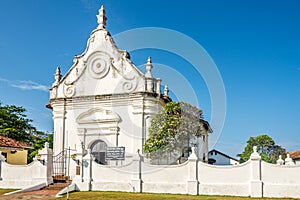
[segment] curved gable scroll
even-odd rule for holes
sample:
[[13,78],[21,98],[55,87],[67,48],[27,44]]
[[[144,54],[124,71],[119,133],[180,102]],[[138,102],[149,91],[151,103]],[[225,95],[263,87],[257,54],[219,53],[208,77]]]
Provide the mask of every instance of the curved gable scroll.
[[87,124],[96,123],[115,122],[120,122],[121,120],[120,116],[114,112],[110,110],[106,110],[101,108],[93,108],[79,115],[76,120],[78,124]]

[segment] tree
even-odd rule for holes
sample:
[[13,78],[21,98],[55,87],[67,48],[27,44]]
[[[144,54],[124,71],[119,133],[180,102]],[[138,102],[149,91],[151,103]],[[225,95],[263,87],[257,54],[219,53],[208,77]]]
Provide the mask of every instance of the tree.
[[246,162],[250,158],[251,154],[253,151],[253,146],[257,146],[257,150],[260,155],[262,160],[269,163],[276,163],[276,162],[279,157],[279,155],[285,156],[286,152],[286,150],[280,146],[275,144],[274,140],[270,137],[267,135],[259,135],[261,136],[254,137],[250,137],[244,150],[243,153],[236,155],[240,157],[240,163]]
[[38,131],[35,127],[31,125],[32,120],[27,118],[26,111],[26,109],[21,106],[9,105],[3,105],[0,101],[0,135],[15,139],[22,142],[26,143],[34,147],[34,149],[29,150],[28,162],[32,161],[33,156],[34,157],[38,150],[42,148],[45,141],[48,141],[50,144],[53,143],[53,136],[47,134],[41,131]]
[[170,102],[165,104],[163,108],[153,119],[150,126],[149,131],[149,137],[146,142],[144,146],[144,152],[146,156],[152,159],[156,159],[159,157],[163,157],[163,155],[167,155],[176,158],[180,157],[184,151],[189,151],[189,147],[193,141],[194,143],[196,138],[201,135],[201,124],[200,119],[202,119],[202,111],[196,107],[184,102]]
[[43,134],[45,133],[38,131],[42,134],[38,134],[42,137],[35,137],[34,141],[35,141],[33,145],[33,149],[30,149],[29,152],[28,156],[28,160],[27,162],[29,163],[33,161],[33,159],[40,149],[44,148],[45,141],[49,143],[49,148],[53,149],[53,134]]
[[25,115],[26,109],[20,106],[10,105],[2,105],[0,101],[0,134],[4,136],[18,140],[24,142],[28,144],[32,144],[33,135],[35,134],[36,130],[31,124],[32,120],[27,118],[27,117],[26,113]]

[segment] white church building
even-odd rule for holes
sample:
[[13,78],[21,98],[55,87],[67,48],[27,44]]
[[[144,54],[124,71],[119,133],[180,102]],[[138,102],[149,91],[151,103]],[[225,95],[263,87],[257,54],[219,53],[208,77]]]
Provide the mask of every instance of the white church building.
[[[104,6],[102,6],[97,16],[98,20],[98,25],[96,29],[91,32],[85,51],[80,55],[74,57],[74,63],[65,75],[62,76],[59,68],[56,69],[55,80],[50,91],[50,101],[47,107],[52,109],[54,124],[54,141],[53,154],[59,162],[62,162],[62,169],[58,169],[64,174],[68,174],[72,178],[76,172],[75,162],[71,162],[70,170],[66,169],[67,163],[67,155],[71,155],[74,160],[78,159],[86,154],[87,149],[91,149],[91,154],[95,157],[95,161],[100,164],[108,165],[115,164],[115,161],[108,161],[106,158],[106,149],[109,147],[125,147],[125,161],[138,151],[142,154],[143,146],[148,137],[148,129],[154,116],[156,115],[165,103],[172,101],[168,94],[168,87],[161,88],[162,79],[153,77],[151,72],[153,67],[149,56],[145,65],[146,69],[145,75],[132,63],[128,52],[118,49],[108,30],[105,29],[106,21]],[[205,120],[205,129],[198,153],[198,157],[207,161],[208,148],[207,141],[208,133],[210,129],[208,124]]]
[[[79,56],[75,56],[73,65],[63,77],[58,67],[55,74],[55,81],[50,91],[50,101],[47,107],[53,110],[54,130],[54,147],[52,152],[47,142],[42,150],[38,151],[36,158],[28,165],[16,165],[8,164],[5,157],[0,152],[0,188],[21,188],[8,194],[38,190],[60,180],[72,179],[71,183],[57,194],[58,195],[73,191],[112,191],[184,194],[197,195],[248,196],[253,197],[300,198],[300,169],[300,165],[295,165],[292,158],[297,159],[298,152],[292,155],[288,154],[286,159],[279,158],[276,165],[264,162],[254,146],[249,160],[242,164],[222,166],[208,164],[207,140],[208,134],[211,130],[208,122],[201,120],[200,127],[203,131],[196,144],[191,149],[186,161],[181,163],[155,164],[148,162],[143,153],[143,145],[149,136],[148,130],[154,117],[170,99],[167,88],[161,88],[161,79],[153,77],[151,71],[153,67],[149,57],[145,65],[146,69],[145,75],[131,62],[128,53],[117,48],[110,34],[105,28],[106,20],[103,6],[98,13],[98,26],[91,34],[85,51]],[[213,150],[209,153],[216,159],[227,157],[223,153]]]

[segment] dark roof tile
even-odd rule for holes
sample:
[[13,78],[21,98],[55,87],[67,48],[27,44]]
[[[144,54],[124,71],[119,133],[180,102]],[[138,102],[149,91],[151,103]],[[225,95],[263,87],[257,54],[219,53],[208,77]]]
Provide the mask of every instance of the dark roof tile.
[[0,147],[18,148],[22,149],[25,148],[33,148],[33,147],[25,143],[18,141],[14,139],[10,138],[0,135]]

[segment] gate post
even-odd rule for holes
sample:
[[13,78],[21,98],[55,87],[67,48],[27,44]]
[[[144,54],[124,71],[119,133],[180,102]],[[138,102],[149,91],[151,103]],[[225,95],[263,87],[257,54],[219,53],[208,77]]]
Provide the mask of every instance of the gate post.
[[198,186],[198,175],[197,177],[198,169],[197,170],[198,162],[198,158],[196,154],[195,153],[195,147],[192,147],[192,153],[188,158],[188,172],[187,189],[187,193],[189,194],[196,195],[199,193]]
[[250,157],[251,172],[250,183],[250,196],[253,197],[263,197],[263,184],[261,178],[261,156],[258,154],[256,145],[253,148],[253,152]]
[[133,163],[132,161],[133,168],[131,182],[133,192],[142,192],[142,177],[141,160],[140,156],[139,151],[133,156]]
[[2,173],[3,169],[2,171],[3,166],[2,162],[5,162],[6,159],[5,158],[2,154],[1,150],[0,153],[0,182],[2,179]]
[[49,148],[49,143],[45,141],[44,148],[38,151],[39,159],[42,163],[45,167],[46,165],[46,170],[45,174],[41,175],[44,177],[42,177],[46,182],[47,186],[48,185],[54,182],[52,177],[53,173],[53,154],[52,149]]
[[85,191],[90,191],[92,188],[92,167],[93,155],[91,153],[91,149],[89,149],[88,148],[87,153],[82,159],[83,175],[83,181],[84,182],[80,183],[80,190]]

